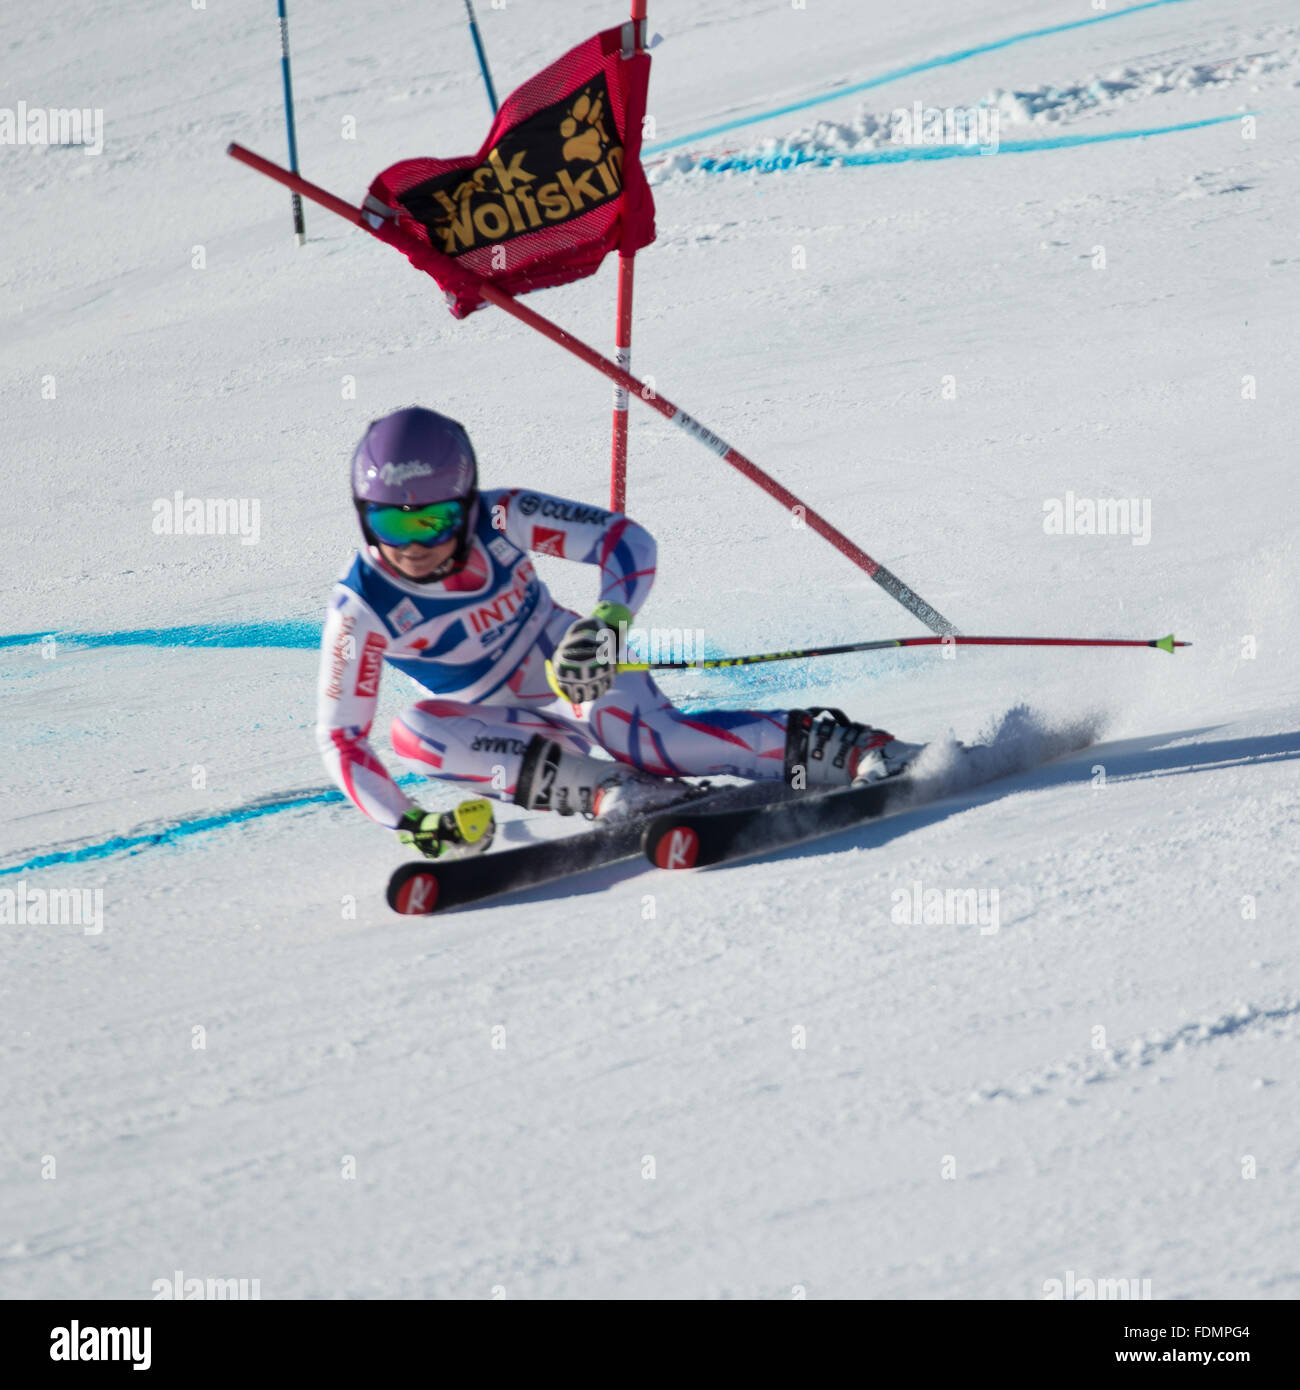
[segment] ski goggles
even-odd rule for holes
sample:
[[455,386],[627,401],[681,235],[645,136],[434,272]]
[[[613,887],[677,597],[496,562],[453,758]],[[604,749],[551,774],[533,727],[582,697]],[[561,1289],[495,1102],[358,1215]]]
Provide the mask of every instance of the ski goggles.
[[398,548],[413,544],[430,547],[443,543],[455,535],[464,524],[466,513],[465,504],[459,500],[449,500],[418,507],[371,504],[365,508],[365,523],[381,542]]

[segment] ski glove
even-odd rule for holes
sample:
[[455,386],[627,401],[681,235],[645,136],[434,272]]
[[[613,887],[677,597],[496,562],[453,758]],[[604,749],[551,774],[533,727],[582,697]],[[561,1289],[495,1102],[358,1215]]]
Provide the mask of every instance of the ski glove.
[[493,840],[495,826],[491,803],[482,799],[461,801],[453,810],[445,812],[427,812],[415,805],[405,813],[397,828],[398,840],[428,858],[461,857],[484,851]]
[[598,699],[610,689],[617,674],[620,628],[631,623],[631,613],[622,605],[602,601],[594,608],[592,616],[573,623],[557,646],[549,666],[552,689],[575,705]]

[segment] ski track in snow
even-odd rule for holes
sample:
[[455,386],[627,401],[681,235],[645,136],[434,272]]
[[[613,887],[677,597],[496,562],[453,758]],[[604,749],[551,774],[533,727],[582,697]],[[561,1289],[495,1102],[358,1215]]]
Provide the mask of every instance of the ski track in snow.
[[709,139],[758,122],[790,114],[874,88],[945,67],[961,63],[985,54],[1117,19],[1126,18],[1167,5],[1188,3],[1190,0],[1145,0],[1145,2],[1081,19],[1031,30],[910,64],[870,78],[837,87],[822,93],[747,116],[716,124],[688,134],[647,144],[643,153],[653,156],[671,149]]
[[[1288,998],[1267,1007],[1244,1003],[1219,1016],[1190,1022],[1169,1031],[1154,1030],[1117,1048],[1100,1048],[1091,1058],[1076,1057],[1003,1085],[987,1084],[974,1091],[971,1102],[1022,1101],[1123,1078],[1171,1058],[1191,1060],[1206,1046],[1228,1040],[1238,1044],[1264,1035],[1293,1044],[1297,1041],[1300,1001]],[[1252,1084],[1256,1087],[1276,1084],[1282,1078],[1257,1078]]]
[[[864,107],[848,121],[821,120],[781,138],[770,137],[748,148],[724,154],[684,152],[661,161],[650,170],[650,183],[657,186],[675,176],[732,172],[775,172],[810,164],[833,167],[1055,149],[1186,131],[1240,118],[1241,112],[1135,130],[1087,132],[1028,140],[1006,139],[1021,129],[1043,130],[1141,107],[1166,94],[1251,94],[1264,79],[1300,82],[1300,46],[1295,41],[1297,30],[1289,29],[1281,46],[1230,58],[1205,59],[1198,48],[1159,54],[1065,83],[1045,83],[1027,90],[994,88],[968,105],[997,116],[996,136],[987,147],[946,143],[937,134],[934,142],[901,143],[896,110],[912,112],[910,107],[873,112]],[[1277,44],[1276,32],[1258,37],[1258,43]]]
[[775,173],[806,166],[823,168],[871,166],[988,157],[999,155],[1050,152],[1194,131],[1239,120],[1237,115],[1223,115],[1163,126],[1085,134],[1065,134],[1028,141],[1003,139],[995,148],[974,143],[947,143],[877,146],[867,141],[865,147],[844,151],[818,145],[816,135],[810,144],[785,144],[770,151],[717,157],[705,156],[693,166],[671,172],[690,174],[736,173],[740,172]]

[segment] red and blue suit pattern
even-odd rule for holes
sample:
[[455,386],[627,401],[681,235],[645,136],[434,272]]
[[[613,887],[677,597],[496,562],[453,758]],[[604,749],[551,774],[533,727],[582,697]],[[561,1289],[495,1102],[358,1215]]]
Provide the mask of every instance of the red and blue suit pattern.
[[466,562],[459,572],[440,582],[418,585],[391,569],[374,547],[359,551],[335,588],[323,631],[316,737],[332,779],[358,808],[382,825],[394,828],[413,803],[389,774],[370,742],[385,665],[412,679],[421,697],[392,720],[392,748],[429,775],[505,799],[513,795],[524,751],[533,734],[541,732],[580,753],[602,748],[616,759],[656,774],[701,776],[727,774],[757,779],[781,777],[785,742],[785,711],[707,711],[687,715],[675,708],[646,672],[621,672],[602,698],[579,708],[557,700],[546,679],[545,663],[577,614],[556,604],[529,559],[532,553],[575,560],[599,569],[599,599],[617,602],[635,614],[649,595],[655,572],[656,548],[650,533],[626,516],[558,497],[517,489],[484,491],[476,501]]

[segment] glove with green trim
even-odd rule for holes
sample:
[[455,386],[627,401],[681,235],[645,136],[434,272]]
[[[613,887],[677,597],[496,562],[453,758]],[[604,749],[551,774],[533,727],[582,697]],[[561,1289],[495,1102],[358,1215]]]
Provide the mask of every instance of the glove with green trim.
[[492,841],[496,829],[491,802],[480,798],[460,802],[453,810],[442,812],[427,812],[418,807],[411,807],[404,815],[397,829],[399,841],[428,858],[463,857],[486,850]]
[[631,621],[631,612],[622,605],[604,601],[597,604],[591,617],[581,619],[572,624],[556,648],[548,667],[550,683],[555,692],[576,705],[598,699],[608,691],[616,677],[619,651],[620,623],[624,632]]

